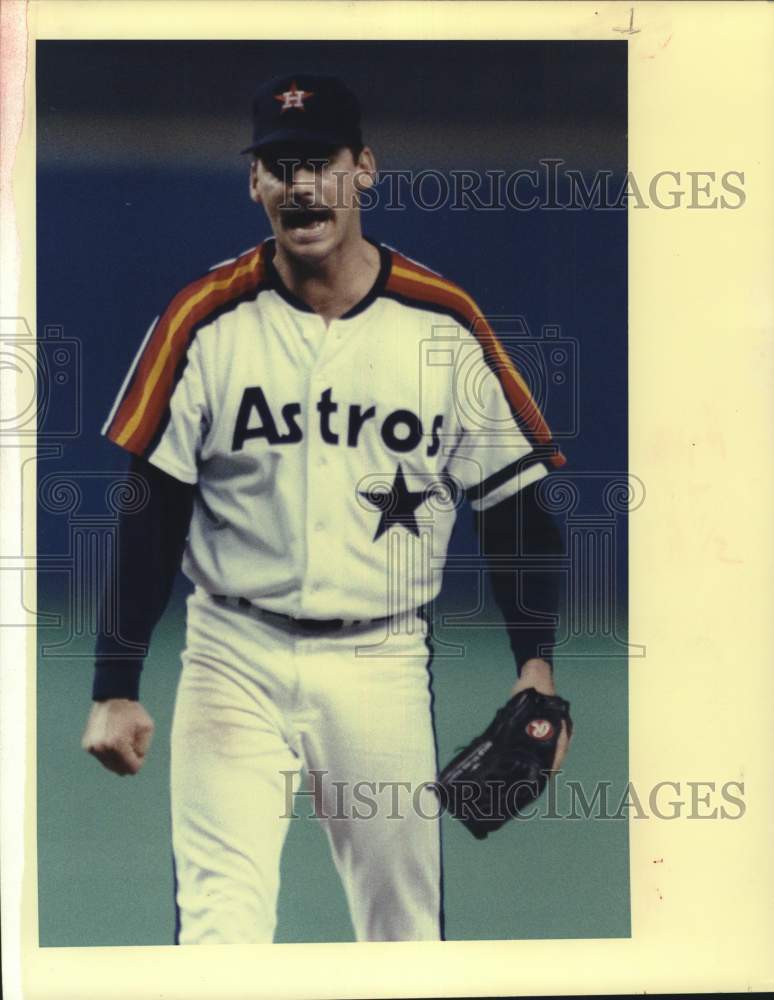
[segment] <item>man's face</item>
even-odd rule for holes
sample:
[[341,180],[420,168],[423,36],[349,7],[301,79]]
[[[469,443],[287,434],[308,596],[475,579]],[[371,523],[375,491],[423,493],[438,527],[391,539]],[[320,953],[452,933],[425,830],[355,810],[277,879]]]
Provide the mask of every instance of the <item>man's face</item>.
[[374,154],[366,147],[355,160],[349,147],[340,148],[287,145],[265,149],[250,167],[250,195],[254,201],[264,206],[279,246],[293,258],[311,263],[321,261],[347,241],[360,238],[358,193],[373,184],[375,173]]

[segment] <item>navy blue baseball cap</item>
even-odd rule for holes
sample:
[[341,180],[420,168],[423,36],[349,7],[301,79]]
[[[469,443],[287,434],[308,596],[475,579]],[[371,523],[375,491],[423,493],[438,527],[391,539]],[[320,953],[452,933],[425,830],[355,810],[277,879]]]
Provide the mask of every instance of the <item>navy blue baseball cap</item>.
[[255,153],[266,146],[287,143],[313,143],[334,146],[362,146],[360,121],[361,111],[358,99],[338,77],[316,74],[299,73],[274,78],[263,84],[255,94],[252,105],[253,137],[251,144],[240,152]]

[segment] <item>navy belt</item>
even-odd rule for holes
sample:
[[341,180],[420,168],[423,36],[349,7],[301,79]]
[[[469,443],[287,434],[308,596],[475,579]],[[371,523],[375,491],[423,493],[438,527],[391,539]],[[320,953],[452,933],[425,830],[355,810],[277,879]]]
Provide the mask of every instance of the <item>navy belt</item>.
[[346,628],[364,625],[372,625],[389,620],[392,616],[384,616],[368,619],[325,619],[295,618],[291,616],[261,608],[245,598],[216,594],[211,594],[212,599],[220,604],[234,607],[248,612],[258,618],[290,628],[296,631],[319,634],[339,631]]

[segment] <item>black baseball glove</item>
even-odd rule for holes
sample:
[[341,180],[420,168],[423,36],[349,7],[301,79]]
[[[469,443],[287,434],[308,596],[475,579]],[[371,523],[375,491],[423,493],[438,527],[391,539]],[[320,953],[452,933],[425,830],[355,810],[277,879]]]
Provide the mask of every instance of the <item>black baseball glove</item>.
[[482,839],[522,812],[539,797],[545,788],[554,759],[563,721],[567,724],[568,736],[573,732],[568,702],[559,697],[540,694],[533,688],[527,688],[512,697],[497,713],[488,728],[455,756],[439,775],[436,790],[442,806],[469,829],[477,839]]

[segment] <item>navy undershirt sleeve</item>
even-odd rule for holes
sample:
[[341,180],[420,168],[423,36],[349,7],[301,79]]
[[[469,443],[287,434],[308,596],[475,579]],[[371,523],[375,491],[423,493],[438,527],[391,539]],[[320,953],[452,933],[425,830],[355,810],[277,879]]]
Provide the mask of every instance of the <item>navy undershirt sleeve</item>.
[[[561,534],[553,516],[540,505],[537,498],[538,483],[534,483],[505,500],[485,510],[473,512],[481,553],[485,557],[493,596],[504,618],[509,639],[519,675],[526,660],[539,656],[552,664],[552,649],[555,642],[555,629],[554,625],[534,621],[535,616],[557,616],[559,604],[560,573],[550,564],[564,551]],[[511,565],[505,569],[498,565],[497,557],[511,557]],[[525,556],[522,567],[514,568],[512,558]]]
[[152,633],[168,602],[175,576],[179,568],[190,524],[195,487],[166,474],[143,459],[133,456],[129,469],[130,475],[142,477],[148,487],[148,501],[139,511],[119,515],[116,563],[107,574],[100,605],[95,671],[92,697],[96,702],[118,697],[138,700],[140,676]]

